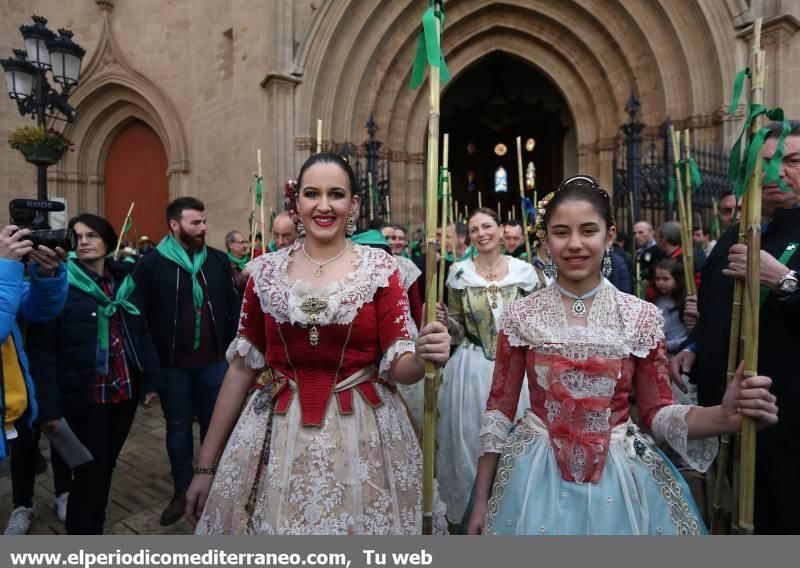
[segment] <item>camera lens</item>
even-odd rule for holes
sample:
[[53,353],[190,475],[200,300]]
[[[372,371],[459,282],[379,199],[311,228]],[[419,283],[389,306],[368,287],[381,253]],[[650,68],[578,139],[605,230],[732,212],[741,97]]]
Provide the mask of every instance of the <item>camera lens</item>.
[[33,243],[33,247],[36,248],[41,245],[54,250],[59,247],[67,251],[71,251],[77,249],[77,239],[72,229],[58,229],[56,230],[42,230],[32,231],[28,238]]

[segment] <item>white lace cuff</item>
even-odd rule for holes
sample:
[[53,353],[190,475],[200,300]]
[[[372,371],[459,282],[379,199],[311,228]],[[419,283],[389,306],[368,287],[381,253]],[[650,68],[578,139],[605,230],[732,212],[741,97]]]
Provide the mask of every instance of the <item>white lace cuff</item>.
[[259,370],[265,367],[265,361],[264,354],[260,351],[244,336],[238,336],[230,344],[226,352],[226,359],[230,364],[237,356],[243,358],[246,366],[252,369]]
[[688,440],[688,426],[685,419],[686,413],[694,407],[690,405],[670,405],[662,408],[656,413],[652,425],[652,430],[656,439],[665,441],[686,461],[689,466],[698,471],[703,472],[707,471],[718,453],[718,441],[716,437]]
[[379,376],[384,380],[392,384],[396,384],[396,382],[391,380],[390,376],[391,366],[395,359],[406,353],[415,353],[416,350],[415,341],[407,339],[398,339],[393,343],[382,357],[379,368]]
[[479,457],[487,453],[502,453],[507,438],[513,422],[504,414],[497,410],[491,410],[484,413],[482,420],[481,428],[479,432]]

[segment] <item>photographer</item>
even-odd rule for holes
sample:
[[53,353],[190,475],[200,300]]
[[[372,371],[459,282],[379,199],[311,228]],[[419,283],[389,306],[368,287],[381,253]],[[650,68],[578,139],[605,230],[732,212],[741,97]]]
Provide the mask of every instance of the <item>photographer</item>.
[[[91,214],[81,214],[68,223],[77,238],[77,258],[67,261],[69,292],[63,312],[52,322],[31,327],[29,348],[38,354],[31,364],[39,396],[39,419],[45,428],[56,429],[62,416],[94,460],[75,468],[66,511],[67,534],[102,534],[113,471],[118,457],[130,430],[140,397],[146,406],[157,401],[160,384],[160,367],[131,273],[132,265],[106,258],[116,247],[117,235],[108,220]],[[53,455],[53,461],[56,466],[62,457]]]
[[[62,310],[67,294],[66,271],[61,261],[67,255],[63,249],[52,250],[41,245],[34,251],[32,241],[25,239],[31,232],[10,224],[0,231],[0,346],[0,406],[4,419],[3,435],[0,439],[0,460],[11,454],[11,470],[14,506],[5,534],[25,534],[36,515],[32,500],[35,474],[35,448],[32,427],[37,415],[37,405],[28,364],[17,319],[28,322],[44,322],[55,318]],[[27,256],[30,260],[27,266],[21,261]],[[29,279],[24,278],[26,268]]]

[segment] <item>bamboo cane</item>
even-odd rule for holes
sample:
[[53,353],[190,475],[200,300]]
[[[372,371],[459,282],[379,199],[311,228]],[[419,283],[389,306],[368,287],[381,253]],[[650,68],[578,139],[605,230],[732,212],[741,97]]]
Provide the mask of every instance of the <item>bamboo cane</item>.
[[[731,455],[732,435],[725,435],[721,437],[717,463],[711,521],[712,533],[719,535],[726,534],[739,523],[734,520],[738,515],[737,507],[734,505],[734,518],[732,523],[733,527],[726,527],[722,502],[722,497],[728,472],[728,465]],[[728,383],[732,382],[739,360],[739,355],[741,351],[742,337],[741,321],[744,285],[738,278],[734,283],[731,325],[729,340],[726,377]],[[746,244],[746,233],[744,224],[739,224],[738,244]],[[733,484],[738,490],[738,481]],[[738,499],[736,491],[733,498]]]
[[[437,216],[440,98],[440,67],[430,65],[429,115],[427,157],[426,228],[426,293],[425,318],[426,322],[436,321],[437,283],[435,248]],[[437,397],[438,370],[434,363],[426,360],[425,367],[424,400],[424,423],[422,436],[423,454],[422,534],[430,535],[433,531],[433,491]],[[436,18],[436,37],[441,40],[441,20]],[[434,8],[437,14],[442,10],[441,0],[437,0]]]
[[679,134],[675,131],[674,127],[670,124],[670,133],[673,144],[673,160],[675,168],[676,190],[676,198],[678,205],[679,221],[681,225],[682,265],[683,265],[685,282],[687,294],[696,294],[695,284],[693,271],[688,263],[687,246],[691,247],[691,237],[687,241],[685,227],[686,229],[686,208],[684,199],[683,182],[679,166],[680,162],[681,148]]
[[[258,177],[261,182],[262,186],[262,196],[260,206],[260,222],[263,232],[267,226],[265,222],[264,209],[264,193],[263,174],[262,169],[261,150],[259,147],[257,150],[257,161]],[[262,235],[262,252],[264,252],[264,240],[266,237],[266,235]]]
[[444,297],[446,254],[446,234],[448,222],[447,209],[449,190],[449,174],[448,170],[449,158],[449,134],[445,133],[443,137],[442,185],[442,209],[440,251],[438,269],[438,278],[437,301],[443,301]]
[[251,258],[255,255],[255,247],[256,227],[257,223],[256,216],[256,190],[251,185],[251,196],[252,198],[250,220],[250,235],[251,243],[250,252]]
[[684,166],[686,183],[685,190],[686,225],[683,230],[686,236],[686,244],[683,250],[683,255],[686,259],[686,265],[691,275],[691,287],[687,287],[687,294],[696,295],[696,283],[694,279],[694,252],[693,229],[692,188],[690,157],[690,134],[688,129],[684,131],[684,144],[685,162]]
[[369,202],[370,218],[370,222],[374,221],[375,217],[375,207],[373,189],[373,184],[372,173],[368,171],[368,186]]
[[391,206],[389,194],[385,196],[385,201],[387,216],[387,221],[390,225],[391,223]]
[[478,191],[478,196],[477,194],[478,200],[478,208],[482,208],[482,197],[480,191]]
[[318,118],[317,123],[316,148],[316,153],[322,153],[322,120]]
[[502,224],[501,208],[501,204],[498,200],[497,207],[497,214],[498,218]]
[[714,220],[713,223],[714,229],[713,238],[717,241],[720,237],[720,231],[721,231],[719,215],[718,207],[718,203],[716,199],[712,197],[712,215]]
[[113,258],[115,261],[117,258],[117,256],[120,249],[121,243],[123,236],[127,234],[126,228],[131,215],[134,208],[135,202],[132,202],[126,215],[123,221],[122,229],[116,247]]
[[528,232],[527,214],[524,204],[525,195],[524,192],[524,176],[522,168],[522,153],[521,138],[519,135],[516,139],[517,158],[518,166],[518,174],[520,198],[523,231],[523,235],[528,262],[533,265],[534,260],[531,253],[530,239]]
[[465,222],[466,220],[469,216],[469,209],[467,204],[465,204],[464,207],[464,215],[462,218],[462,222]]
[[512,214],[511,218],[516,220],[517,219],[516,212],[516,206],[514,205],[512,205]]
[[[747,274],[743,299],[744,359],[744,378],[756,376],[758,367],[760,299],[761,202],[762,184],[762,151],[755,159],[752,177],[748,180],[745,197],[746,205],[746,216],[742,222],[746,224],[747,238]],[[754,505],[756,426],[754,420],[744,417],[742,421],[741,432],[741,459],[739,471],[740,479],[738,511],[739,530],[740,534],[753,534],[754,528],[753,521]],[[761,48],[761,17],[755,21],[751,68],[750,100],[751,106],[764,105],[764,95],[765,53]],[[750,134],[752,138],[763,125],[764,119],[763,114],[752,121]]]

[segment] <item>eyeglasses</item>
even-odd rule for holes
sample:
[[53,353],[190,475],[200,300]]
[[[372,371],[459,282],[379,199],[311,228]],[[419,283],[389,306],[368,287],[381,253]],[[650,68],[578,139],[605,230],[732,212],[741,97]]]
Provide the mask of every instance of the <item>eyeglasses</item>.
[[718,210],[720,214],[732,214],[733,212],[733,208],[719,208]]
[[101,237],[98,233],[94,232],[88,232],[86,233],[76,233],[75,236],[76,236],[76,240],[79,241],[84,238],[87,240],[96,240],[101,239]]
[[234,241],[235,244],[249,244],[248,241],[244,240],[237,240],[239,241]]

